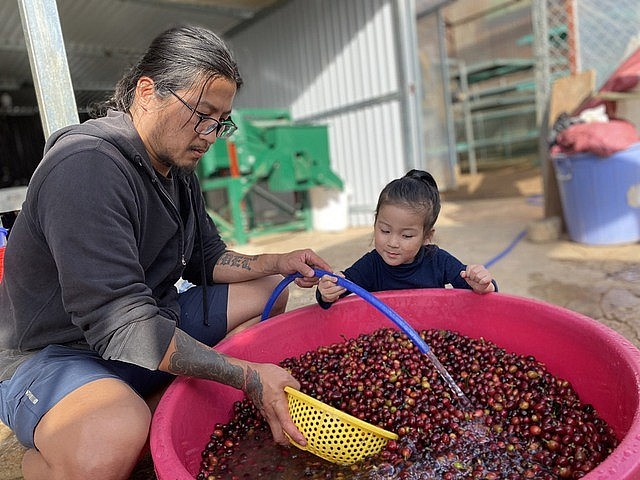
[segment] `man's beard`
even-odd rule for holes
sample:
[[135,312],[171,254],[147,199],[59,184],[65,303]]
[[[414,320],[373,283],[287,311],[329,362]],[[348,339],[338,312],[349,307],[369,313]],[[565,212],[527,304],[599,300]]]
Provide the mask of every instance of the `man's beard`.
[[162,165],[170,169],[171,174],[179,178],[184,178],[194,173],[197,163],[193,166],[177,166],[171,159],[164,157],[160,157],[158,160]]
[[194,173],[195,169],[195,165],[194,167],[188,166],[190,167],[181,167],[173,166],[172,169],[172,174],[179,178],[184,178],[189,176]]

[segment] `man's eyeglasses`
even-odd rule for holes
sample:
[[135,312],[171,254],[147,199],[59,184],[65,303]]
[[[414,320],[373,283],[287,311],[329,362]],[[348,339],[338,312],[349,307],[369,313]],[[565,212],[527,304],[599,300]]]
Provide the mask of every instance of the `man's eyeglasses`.
[[215,131],[217,138],[229,138],[237,129],[237,127],[230,117],[221,122],[209,116],[200,113],[172,90],[168,89],[170,93],[174,96],[194,114],[198,118],[198,122],[194,125],[194,131],[199,134],[204,135],[208,135]]

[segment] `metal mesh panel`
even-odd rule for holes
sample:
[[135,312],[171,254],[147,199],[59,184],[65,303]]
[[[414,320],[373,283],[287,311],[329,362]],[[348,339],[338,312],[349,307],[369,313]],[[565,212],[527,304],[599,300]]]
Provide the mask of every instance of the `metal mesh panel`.
[[538,71],[536,76],[539,119],[549,97],[551,83],[557,78],[593,69],[596,74],[596,89],[600,87],[623,61],[640,46],[640,3],[636,0],[535,0],[532,5],[532,14]]
[[[447,106],[451,122],[450,129],[455,140],[456,164],[461,170],[475,173],[477,167],[489,167],[512,161],[537,161],[546,149],[545,114],[548,109],[552,84],[556,79],[591,70],[596,72],[596,88],[600,87],[620,64],[640,46],[640,0],[528,0],[524,1],[458,0],[447,3],[442,10],[446,23],[446,42],[452,103]],[[419,18],[419,27],[429,28],[424,18]],[[429,42],[424,34],[419,40]]]
[[463,172],[475,173],[478,169],[511,163],[521,163],[534,158],[537,149],[535,68],[536,64],[533,53],[534,36],[531,19],[531,2],[465,0],[457,2],[446,8],[444,15],[447,27],[447,44],[450,63],[450,83],[458,165]]
[[591,69],[596,70],[596,87],[600,87],[626,57],[638,48],[640,36],[640,3],[636,0],[581,0],[576,2],[577,18],[576,25],[577,41],[577,66],[580,72]]
[[549,0],[546,14],[547,24],[547,54],[550,58],[549,64],[550,72],[552,79],[568,75],[571,73],[571,65],[575,63],[574,41],[568,32],[573,31],[573,18],[571,14],[572,8],[570,1],[562,0]]

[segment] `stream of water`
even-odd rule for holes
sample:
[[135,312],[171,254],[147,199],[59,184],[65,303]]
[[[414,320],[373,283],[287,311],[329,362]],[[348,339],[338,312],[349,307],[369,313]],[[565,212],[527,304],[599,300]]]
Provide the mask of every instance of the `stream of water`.
[[436,369],[449,387],[456,395],[457,398],[460,403],[463,410],[472,410],[472,405],[470,401],[435,355],[430,348],[425,354],[433,364]]

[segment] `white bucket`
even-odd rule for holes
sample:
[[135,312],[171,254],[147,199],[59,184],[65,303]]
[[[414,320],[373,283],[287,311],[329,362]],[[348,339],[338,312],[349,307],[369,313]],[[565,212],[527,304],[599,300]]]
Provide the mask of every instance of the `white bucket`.
[[323,187],[314,187],[310,189],[310,198],[312,213],[312,225],[314,230],[328,232],[345,230],[348,226],[348,193],[346,188],[341,191],[336,189]]

